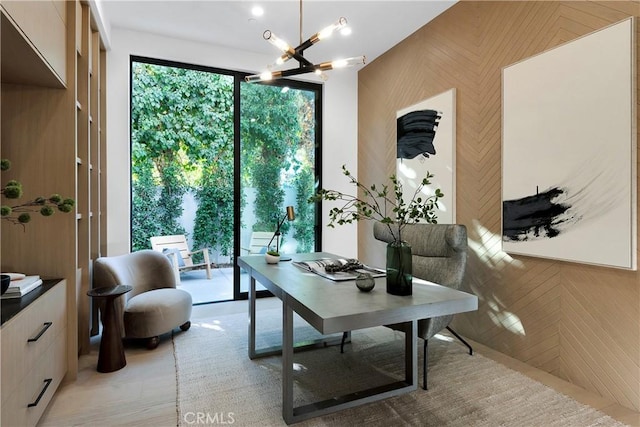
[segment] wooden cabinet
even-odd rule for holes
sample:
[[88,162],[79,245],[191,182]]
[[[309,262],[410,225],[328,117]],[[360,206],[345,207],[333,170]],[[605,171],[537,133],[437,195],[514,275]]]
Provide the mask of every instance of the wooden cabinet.
[[[67,366],[70,379],[76,378],[78,355],[88,353],[91,328],[98,324],[91,316],[90,299],[85,295],[91,286],[92,261],[101,255],[101,236],[106,236],[105,198],[101,196],[106,178],[103,158],[105,134],[106,52],[89,3],[82,1],[65,1],[19,2],[0,0],[2,20],[1,59],[1,154],[12,161],[12,169],[2,173],[2,180],[16,179],[23,183],[24,194],[20,201],[55,193],[76,199],[75,213],[57,213],[47,219],[35,214],[25,228],[1,221],[1,270],[35,274],[45,277],[63,277],[66,283],[67,347]],[[42,16],[57,20],[54,15],[59,15],[64,25],[64,83],[57,62],[58,48],[46,48],[40,33],[58,40],[58,25],[42,25]],[[44,3],[33,7],[41,12],[25,13],[23,8],[28,6],[13,3]]]
[[[65,86],[67,78],[66,60],[67,2],[58,0],[30,1],[2,0],[0,4],[6,13],[4,18],[9,20],[5,25],[10,25],[21,34],[23,47],[18,51],[3,53],[3,55],[11,55],[11,59],[8,64],[4,64],[5,56],[3,56],[3,73],[11,70],[12,78],[32,83],[37,82],[28,66],[24,61],[28,60],[39,68],[48,68],[51,74],[46,80],[52,84],[56,84],[54,78],[58,80],[57,85]],[[21,70],[30,71],[25,75]],[[3,42],[3,51],[5,46]]]
[[[10,319],[3,323],[0,329],[1,361],[1,389],[2,409],[0,422],[2,426],[31,426],[36,425],[67,371],[66,281],[61,280],[38,296],[32,303],[20,310]],[[33,291],[40,293],[40,289]],[[3,303],[3,310],[7,309]]]

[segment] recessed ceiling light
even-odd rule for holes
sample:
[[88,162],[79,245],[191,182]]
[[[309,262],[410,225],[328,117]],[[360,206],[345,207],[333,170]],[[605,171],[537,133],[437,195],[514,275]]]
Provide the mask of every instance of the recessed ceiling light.
[[251,11],[252,15],[258,17],[263,15],[264,14],[264,10],[262,7],[258,6],[254,6]]

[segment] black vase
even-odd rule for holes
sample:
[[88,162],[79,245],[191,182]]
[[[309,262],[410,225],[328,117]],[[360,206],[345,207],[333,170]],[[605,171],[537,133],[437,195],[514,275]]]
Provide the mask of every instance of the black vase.
[[412,260],[411,247],[407,242],[401,241],[389,242],[387,246],[386,275],[387,292],[390,294],[403,296],[412,295]]
[[1,294],[4,294],[7,290],[10,284],[10,282],[11,280],[9,275],[0,275],[1,283]]

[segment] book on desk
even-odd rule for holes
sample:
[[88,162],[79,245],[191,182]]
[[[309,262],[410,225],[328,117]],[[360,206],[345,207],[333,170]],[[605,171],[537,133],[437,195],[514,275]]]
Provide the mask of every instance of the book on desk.
[[2,294],[0,298],[3,299],[20,298],[35,289],[43,283],[43,282],[39,275],[28,275],[30,276],[25,276],[21,279],[11,280],[10,284],[6,292]]
[[367,273],[374,277],[386,277],[386,271],[381,269],[375,268],[365,265],[354,259],[340,258],[342,259],[320,258],[320,259],[304,261],[296,261],[291,263],[297,267],[334,281],[338,281],[355,280],[359,274]]

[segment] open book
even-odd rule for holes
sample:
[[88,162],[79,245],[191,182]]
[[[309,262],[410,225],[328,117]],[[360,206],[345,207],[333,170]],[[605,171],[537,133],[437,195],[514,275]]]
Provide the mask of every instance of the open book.
[[304,270],[312,272],[326,278],[336,281],[355,280],[360,273],[368,273],[373,277],[384,277],[387,273],[383,270],[367,266],[354,259],[337,259],[323,258],[321,259],[306,261],[298,261],[291,263]]

